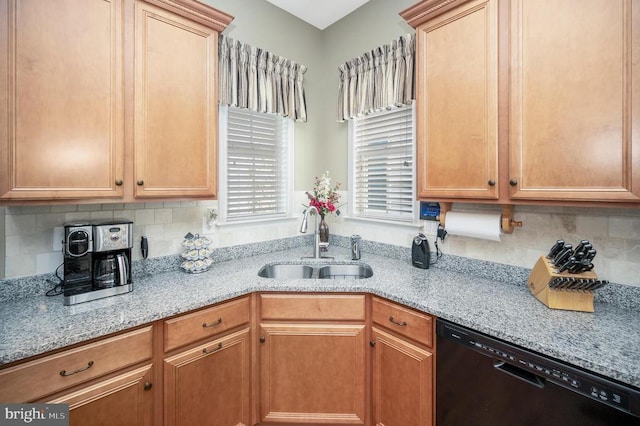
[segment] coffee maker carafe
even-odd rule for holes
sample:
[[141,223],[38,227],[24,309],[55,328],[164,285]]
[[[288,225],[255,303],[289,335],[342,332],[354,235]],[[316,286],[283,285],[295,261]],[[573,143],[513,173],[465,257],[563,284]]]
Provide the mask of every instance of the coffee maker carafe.
[[113,254],[109,253],[105,257],[97,256],[93,270],[94,275],[93,284],[96,289],[110,288],[115,286],[127,284],[129,280],[128,257],[126,253]]
[[110,296],[129,292],[133,290],[131,275],[131,255],[133,243],[132,228],[132,221],[121,219],[120,220],[70,224],[65,225],[64,264],[64,305],[71,305]]
[[95,289],[103,289],[126,285],[130,283],[131,251],[132,243],[131,233],[132,223],[112,222],[95,224],[93,228],[94,245],[93,266],[93,284]]

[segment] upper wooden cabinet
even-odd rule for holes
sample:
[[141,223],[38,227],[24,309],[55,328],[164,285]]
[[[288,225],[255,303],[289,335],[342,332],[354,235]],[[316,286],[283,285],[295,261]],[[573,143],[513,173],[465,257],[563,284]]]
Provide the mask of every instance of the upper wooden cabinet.
[[217,68],[218,34],[216,30],[146,2],[138,1],[136,5],[135,32],[135,181],[135,197],[205,196],[215,197],[217,188]]
[[597,0],[581,2],[578,10],[574,1],[474,0],[425,0],[400,13],[417,31],[417,77],[418,197],[424,199],[463,200],[484,199],[512,203],[537,201],[545,203],[590,202],[640,202],[640,142],[638,134],[640,99],[638,65],[633,59],[640,47],[640,15],[632,0]]
[[512,0],[510,11],[510,142],[510,196],[515,199],[532,199],[615,201],[638,201],[640,197],[640,92],[637,87],[640,82],[640,66],[636,58],[640,52],[640,23],[639,4],[630,0],[591,0],[578,4],[569,0],[551,2]]
[[215,197],[217,186],[217,66],[218,35],[233,18],[195,0],[64,0],[53,2],[33,0],[0,0],[0,116],[7,125],[0,127],[0,198],[7,200],[61,200],[118,198],[128,202],[138,197]]
[[7,199],[42,199],[96,197],[114,197],[123,195],[124,138],[123,129],[123,39],[122,0],[65,0],[44,2],[39,0],[0,0],[0,116],[3,122],[0,126],[0,197]]
[[498,158],[497,51],[496,0],[485,1],[476,0],[446,12],[422,24],[417,27],[416,53],[417,101],[416,107],[417,145],[417,193],[419,198],[433,199],[456,197],[498,199]]

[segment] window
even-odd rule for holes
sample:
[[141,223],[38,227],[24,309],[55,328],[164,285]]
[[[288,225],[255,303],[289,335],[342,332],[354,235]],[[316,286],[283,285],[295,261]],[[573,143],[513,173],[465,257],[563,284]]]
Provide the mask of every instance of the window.
[[351,215],[356,217],[407,222],[413,222],[414,218],[414,118],[412,105],[370,114],[350,120],[350,161]]
[[221,178],[220,197],[220,213],[224,222],[286,217],[290,212],[290,197],[292,193],[291,173],[293,126],[292,120],[274,114],[258,113],[245,109],[230,107],[220,107],[220,174]]

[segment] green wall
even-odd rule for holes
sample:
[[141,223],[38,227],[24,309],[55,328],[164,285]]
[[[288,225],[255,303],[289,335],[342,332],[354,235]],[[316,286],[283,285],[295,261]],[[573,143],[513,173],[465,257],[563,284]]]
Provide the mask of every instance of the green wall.
[[263,0],[205,0],[208,4],[233,16],[234,20],[223,34],[288,58],[309,67],[304,77],[308,119],[307,123],[297,123],[295,129],[295,189],[300,191],[310,189],[315,177],[329,169],[333,178],[343,184],[343,189],[347,189],[347,123],[336,123],[336,114],[338,75],[338,66],[342,63],[380,45],[388,43],[399,36],[413,31],[397,13],[416,2],[415,0],[371,0],[356,11],[322,31]]

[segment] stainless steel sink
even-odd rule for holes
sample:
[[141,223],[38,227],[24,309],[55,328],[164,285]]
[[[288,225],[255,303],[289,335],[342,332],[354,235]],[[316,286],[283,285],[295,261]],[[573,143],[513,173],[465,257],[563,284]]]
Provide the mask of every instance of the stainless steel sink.
[[272,264],[270,265],[264,265],[258,272],[258,276],[265,278],[286,279],[308,279],[312,278],[325,279],[363,279],[373,276],[373,270],[368,264],[334,264],[314,267],[309,265],[295,264]]
[[341,265],[327,265],[318,269],[318,279],[357,279],[370,278],[373,274],[373,270],[369,265],[363,264],[345,264]]
[[261,268],[258,273],[258,276],[265,278],[290,279],[311,278],[315,269],[309,265],[291,264],[276,264],[274,265],[266,265]]

